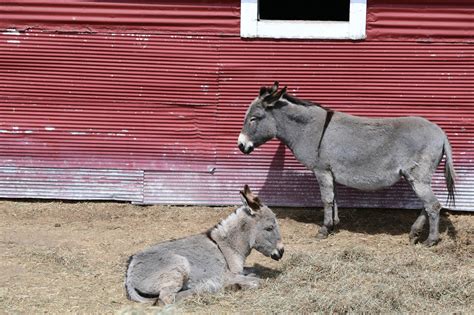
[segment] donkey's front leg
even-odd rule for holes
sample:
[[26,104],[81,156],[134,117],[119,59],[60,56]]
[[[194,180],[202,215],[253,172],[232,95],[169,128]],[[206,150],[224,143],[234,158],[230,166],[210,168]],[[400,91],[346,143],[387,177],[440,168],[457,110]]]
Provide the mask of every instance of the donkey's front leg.
[[243,289],[243,290],[247,289],[251,289],[258,288],[260,285],[261,279],[255,276],[249,276],[238,274],[229,273],[226,278],[225,283],[225,288],[227,289],[236,290]]
[[[329,170],[325,171],[315,170],[314,173],[320,186],[321,198],[323,204],[324,210],[324,221],[318,233],[317,238],[322,239],[327,237],[329,233],[333,228],[339,221],[337,213],[337,206],[335,201],[334,184],[334,178],[332,174]],[[334,218],[333,215],[333,210],[334,212]]]

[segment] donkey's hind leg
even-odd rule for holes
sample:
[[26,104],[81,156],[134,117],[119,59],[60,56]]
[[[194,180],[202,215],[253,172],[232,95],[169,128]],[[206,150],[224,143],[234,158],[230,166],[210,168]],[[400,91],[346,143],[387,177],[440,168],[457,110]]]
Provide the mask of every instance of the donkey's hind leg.
[[415,244],[418,243],[420,235],[426,222],[427,218],[427,214],[425,209],[422,209],[419,215],[414,223],[411,228],[410,234],[409,235],[409,239],[411,244]]
[[425,223],[427,217],[429,222],[429,235],[427,239],[424,243],[425,245],[430,246],[435,245],[439,240],[439,221],[440,211],[442,207],[437,198],[434,194],[431,188],[431,181],[429,180],[422,181],[415,179],[409,175],[405,174],[405,178],[408,180],[416,194],[420,198],[424,205],[424,208],[413,225],[410,234],[410,241],[415,244],[418,240],[419,235]]
[[150,277],[149,281],[153,281],[152,285],[155,292],[159,292],[159,297],[155,303],[156,304],[170,304],[175,302],[177,295],[186,285],[189,278],[190,268],[189,263],[185,257],[177,255],[173,255],[166,259],[167,266],[162,266],[162,270],[153,277]]
[[154,304],[155,305],[162,304],[166,305],[167,304],[171,304],[175,302],[177,300],[176,297],[178,293],[182,288],[182,283],[178,282],[170,282],[165,286],[160,287],[160,292],[159,297]]

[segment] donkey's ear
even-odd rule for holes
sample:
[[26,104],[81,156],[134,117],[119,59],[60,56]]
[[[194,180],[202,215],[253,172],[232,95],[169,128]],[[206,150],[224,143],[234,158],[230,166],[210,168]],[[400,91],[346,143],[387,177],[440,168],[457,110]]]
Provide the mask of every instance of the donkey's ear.
[[250,207],[248,203],[247,199],[246,199],[243,191],[240,191],[240,196],[242,203],[244,206],[246,211],[251,215],[255,215],[255,214],[251,208]]
[[263,103],[265,107],[272,107],[276,101],[277,101],[286,93],[287,89],[286,85],[284,88],[279,91],[275,91],[275,92],[267,96],[263,99]]
[[273,94],[278,90],[279,84],[279,82],[277,81],[275,81],[272,87],[269,92],[271,93],[269,94]]
[[271,88],[264,86],[263,85],[260,89],[259,96],[262,97],[266,95],[267,94],[271,94],[275,93],[278,89],[279,83],[278,81],[275,81],[273,86]]
[[245,185],[243,191],[240,191],[241,199],[243,204],[247,209],[249,214],[251,215],[255,215],[255,212],[260,210],[262,204],[259,198],[252,193],[248,185]]
[[244,185],[244,189],[243,191],[244,195],[253,195],[252,191],[251,191],[249,186],[246,184]]

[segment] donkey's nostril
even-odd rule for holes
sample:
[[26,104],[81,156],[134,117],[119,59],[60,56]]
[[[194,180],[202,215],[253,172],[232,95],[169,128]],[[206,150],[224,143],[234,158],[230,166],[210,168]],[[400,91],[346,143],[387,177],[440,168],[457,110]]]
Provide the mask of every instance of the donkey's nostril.
[[254,149],[252,144],[245,144],[241,142],[239,142],[238,145],[239,148],[242,153],[247,154],[251,153],[253,150]]
[[280,249],[275,249],[271,255],[270,257],[273,259],[278,261],[279,260],[282,258],[284,251],[284,249],[282,248]]

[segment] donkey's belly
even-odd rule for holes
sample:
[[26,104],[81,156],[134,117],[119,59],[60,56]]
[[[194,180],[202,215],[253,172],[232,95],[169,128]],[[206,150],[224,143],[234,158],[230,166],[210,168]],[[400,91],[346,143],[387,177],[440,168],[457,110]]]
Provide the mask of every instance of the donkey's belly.
[[374,169],[369,171],[364,169],[365,170],[361,170],[353,169],[349,171],[334,172],[336,182],[345,186],[361,190],[370,191],[376,190],[392,186],[400,180],[400,176],[399,171],[395,170],[378,170]]

